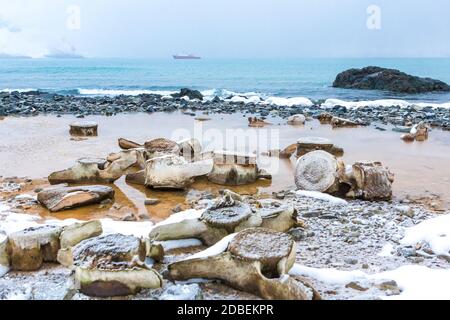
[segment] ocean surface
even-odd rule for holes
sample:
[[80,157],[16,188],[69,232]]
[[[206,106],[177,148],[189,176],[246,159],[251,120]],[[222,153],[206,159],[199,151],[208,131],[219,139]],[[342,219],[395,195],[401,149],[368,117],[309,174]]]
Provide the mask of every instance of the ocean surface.
[[305,97],[313,100],[338,99],[350,101],[390,99],[398,99],[414,102],[450,103],[450,93],[439,93],[408,95],[379,91],[353,90],[332,88],[332,83],[338,73],[347,69],[372,65],[393,68],[418,76],[435,78],[450,83],[450,59],[429,58],[425,59],[406,58],[402,59],[212,59],[204,58],[200,60],[148,59],[89,59],[0,59],[0,91],[27,90],[37,90],[78,95],[104,95],[154,93],[166,94],[177,91],[183,87],[198,89],[208,96],[228,97],[232,95],[257,95],[263,98],[272,97],[282,97],[286,98]]

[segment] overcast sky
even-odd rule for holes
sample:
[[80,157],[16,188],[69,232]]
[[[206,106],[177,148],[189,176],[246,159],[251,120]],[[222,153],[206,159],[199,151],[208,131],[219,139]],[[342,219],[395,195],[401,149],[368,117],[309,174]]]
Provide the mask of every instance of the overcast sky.
[[[0,0],[0,53],[29,55],[37,57],[53,52],[70,51],[72,47],[78,52],[91,57],[163,57],[182,52],[199,54],[205,57],[415,57],[450,57],[450,1],[446,0],[279,0],[67,0]],[[379,6],[380,11],[375,10],[371,5]]]

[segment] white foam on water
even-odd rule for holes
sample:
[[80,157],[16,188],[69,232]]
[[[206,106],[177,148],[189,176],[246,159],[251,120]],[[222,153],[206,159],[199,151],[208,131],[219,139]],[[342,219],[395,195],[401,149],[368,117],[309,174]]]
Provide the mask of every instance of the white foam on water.
[[27,92],[38,91],[38,89],[28,88],[7,88],[3,89],[0,89],[0,92],[5,93],[5,92],[8,93],[16,92],[23,93]]
[[259,96],[255,96],[247,97],[241,96],[235,95],[237,96],[234,96],[230,99],[227,101],[236,102],[242,102],[246,104],[251,103],[257,103],[261,102],[261,98]]
[[420,242],[424,242],[428,243],[433,252],[438,255],[450,256],[450,213],[445,215],[439,216],[422,222],[412,227],[406,229],[404,238],[400,242],[400,244],[413,246]]
[[263,103],[264,104],[269,104],[281,106],[288,106],[288,107],[296,105],[307,107],[310,107],[314,105],[313,102],[309,99],[305,97],[281,98],[283,97],[270,97],[266,99],[265,99]]
[[336,204],[345,205],[349,203],[346,200],[332,196],[328,194],[323,193],[316,191],[296,190],[298,191],[295,191],[296,196],[301,197],[305,197],[312,198],[324,201],[330,202],[334,204]]
[[78,89],[78,93],[81,95],[104,96],[114,96],[121,95],[136,96],[142,94],[155,94],[165,96],[166,96],[177,92],[175,91],[161,90],[132,90],[110,89],[80,89],[82,88]]
[[438,108],[443,108],[450,109],[450,102],[446,103],[436,103],[420,102],[414,103],[403,100],[393,99],[367,100],[369,101],[348,101],[337,99],[328,99],[320,106],[323,108],[332,108],[336,106],[343,106],[350,109],[355,109],[365,107],[370,107],[374,108],[379,107],[384,107],[399,106],[402,108],[413,106],[417,106],[421,108],[427,107]]

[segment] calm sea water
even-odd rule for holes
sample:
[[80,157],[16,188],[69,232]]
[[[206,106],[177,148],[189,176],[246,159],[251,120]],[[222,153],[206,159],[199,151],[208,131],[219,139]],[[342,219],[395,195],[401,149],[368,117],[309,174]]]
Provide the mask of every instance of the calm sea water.
[[398,69],[411,74],[439,79],[450,84],[450,59],[223,59],[175,60],[169,59],[0,59],[0,90],[11,89],[39,89],[45,91],[74,94],[136,93],[143,90],[158,91],[175,91],[183,87],[187,87],[203,90],[215,90],[213,94],[229,95],[229,91],[240,93],[254,92],[263,96],[306,97],[314,100],[332,98],[348,100],[401,99],[415,101],[440,102],[450,102],[450,93],[440,93],[413,95],[403,95],[386,92],[337,89],[330,86],[338,73],[349,68],[373,65]]

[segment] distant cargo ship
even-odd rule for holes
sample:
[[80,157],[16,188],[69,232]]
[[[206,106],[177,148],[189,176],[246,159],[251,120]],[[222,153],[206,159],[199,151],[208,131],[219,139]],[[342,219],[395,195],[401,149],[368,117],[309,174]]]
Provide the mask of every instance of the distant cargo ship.
[[178,60],[179,59],[183,60],[196,59],[201,59],[201,57],[191,54],[180,54],[176,55],[173,55],[173,58]]

